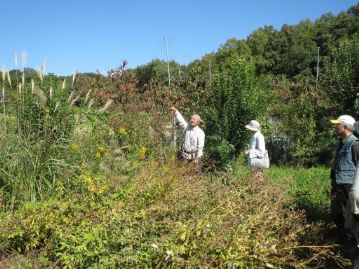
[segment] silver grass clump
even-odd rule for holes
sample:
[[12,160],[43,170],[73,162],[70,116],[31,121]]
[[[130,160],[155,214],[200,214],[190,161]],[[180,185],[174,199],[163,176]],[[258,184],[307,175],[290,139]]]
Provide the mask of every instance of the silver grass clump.
[[99,109],[99,112],[103,112],[107,110],[111,105],[113,102],[113,100],[111,99],[109,99],[102,108]]

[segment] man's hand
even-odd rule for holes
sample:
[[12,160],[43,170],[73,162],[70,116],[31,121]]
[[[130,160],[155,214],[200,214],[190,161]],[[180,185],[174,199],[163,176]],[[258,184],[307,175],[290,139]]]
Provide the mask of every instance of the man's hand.
[[174,112],[176,112],[178,110],[174,107],[170,107],[170,110]]
[[249,155],[250,151],[249,150],[245,150],[244,154],[247,155]]

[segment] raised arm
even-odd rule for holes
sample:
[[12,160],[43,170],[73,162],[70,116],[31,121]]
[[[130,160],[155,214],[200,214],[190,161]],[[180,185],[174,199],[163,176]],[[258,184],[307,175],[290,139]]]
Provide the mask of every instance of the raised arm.
[[176,120],[183,129],[186,129],[188,125],[187,121],[185,120],[181,114],[175,107],[171,107],[170,109],[175,112],[175,114]]

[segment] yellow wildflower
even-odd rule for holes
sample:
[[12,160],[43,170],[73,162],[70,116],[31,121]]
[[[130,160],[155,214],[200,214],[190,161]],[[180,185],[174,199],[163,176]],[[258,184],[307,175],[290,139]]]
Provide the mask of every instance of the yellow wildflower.
[[88,184],[87,188],[88,186],[88,191],[91,192],[95,192],[96,189],[94,184],[92,183]]
[[139,150],[139,157],[142,159],[146,157],[146,155],[147,149],[145,147],[141,147]]
[[100,194],[101,194],[107,191],[108,189],[109,188],[105,185],[101,186],[103,187],[99,187],[98,192]]
[[88,173],[84,173],[83,175],[82,173],[80,177],[87,183],[92,182],[92,178]]
[[78,150],[79,146],[78,144],[72,143],[70,146],[70,148],[74,151]]
[[97,158],[99,158],[103,156],[105,151],[105,147],[103,146],[99,146],[97,149],[95,156]]
[[83,179],[87,186],[88,191],[90,192],[94,192],[96,189],[94,181],[90,174],[86,173],[85,173],[80,176]]
[[105,147],[103,146],[99,146],[97,151],[101,154],[103,154],[105,151]]
[[118,129],[118,134],[121,136],[123,136],[127,134],[127,132],[125,128],[121,127],[119,128]]

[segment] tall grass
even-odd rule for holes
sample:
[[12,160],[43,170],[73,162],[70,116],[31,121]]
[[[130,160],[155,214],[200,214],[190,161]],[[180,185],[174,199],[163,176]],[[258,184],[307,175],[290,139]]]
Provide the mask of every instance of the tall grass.
[[3,66],[2,73],[2,83],[3,81],[2,90],[2,94],[3,110],[3,117],[4,131],[6,134],[6,119],[5,121],[6,113],[6,104],[5,87],[5,81],[6,71],[4,67]]
[[[21,82],[17,81],[16,85],[12,85],[12,80],[8,71],[2,70],[3,86],[3,95],[6,99],[8,106],[6,110],[6,102],[3,102],[3,117],[4,127],[1,131],[0,152],[0,184],[1,206],[9,208],[13,208],[23,201],[35,201],[43,198],[53,191],[55,182],[59,177],[63,176],[65,171],[70,172],[76,168],[76,163],[71,168],[71,163],[66,163],[72,159],[68,152],[69,139],[75,128],[75,115],[72,108],[64,101],[67,97],[57,84],[46,80],[45,73],[45,65],[39,70],[39,78],[26,78],[24,66]],[[22,63],[25,67],[26,56],[23,55]]]

